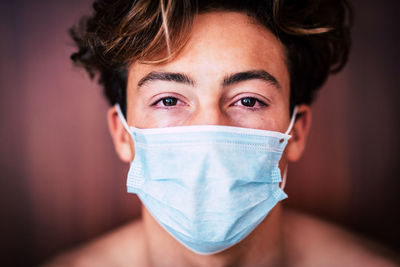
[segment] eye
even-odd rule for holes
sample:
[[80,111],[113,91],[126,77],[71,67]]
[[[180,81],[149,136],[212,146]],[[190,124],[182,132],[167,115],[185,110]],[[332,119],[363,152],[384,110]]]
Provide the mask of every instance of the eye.
[[162,107],[171,107],[179,105],[184,105],[184,102],[180,101],[178,98],[170,96],[166,96],[159,99],[152,104],[152,106],[164,108]]
[[248,97],[244,98],[243,98],[240,100],[242,105],[244,106],[251,107],[255,107],[253,106],[257,103],[257,99]]
[[261,108],[265,106],[269,106],[266,103],[254,97],[244,97],[242,98],[233,104],[235,106],[242,106],[252,108]]
[[164,106],[174,106],[176,105],[178,100],[176,99],[178,98],[171,97],[168,97],[164,98],[160,100]]

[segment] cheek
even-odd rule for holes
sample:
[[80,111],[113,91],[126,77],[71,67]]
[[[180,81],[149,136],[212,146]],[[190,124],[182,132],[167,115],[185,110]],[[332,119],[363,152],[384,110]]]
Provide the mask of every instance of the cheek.
[[154,117],[150,113],[146,111],[146,106],[143,102],[143,98],[140,94],[136,92],[132,92],[133,90],[129,91],[128,90],[127,101],[127,118],[128,124],[138,128],[150,128],[151,126],[156,124],[156,118],[152,118]]
[[277,125],[276,121],[271,117],[273,116],[264,115],[264,116],[257,114],[252,114],[252,112],[249,112],[245,114],[241,112],[234,112],[230,114],[229,118],[231,122],[232,126],[242,127],[246,128],[250,128],[266,130],[272,130],[272,131],[277,129]]
[[[268,107],[263,111],[253,111],[243,112],[239,110],[229,114],[230,121],[233,126],[266,130],[279,132],[283,133],[287,130],[289,123],[289,118],[288,107],[282,103],[274,103]],[[288,110],[285,112],[286,108]]]
[[153,128],[168,127],[175,126],[184,125],[186,121],[190,118],[190,111],[182,109],[175,109],[177,110],[172,109],[168,110],[158,109],[152,107],[142,106],[137,105],[134,109],[134,116],[132,116],[132,125],[138,128]]

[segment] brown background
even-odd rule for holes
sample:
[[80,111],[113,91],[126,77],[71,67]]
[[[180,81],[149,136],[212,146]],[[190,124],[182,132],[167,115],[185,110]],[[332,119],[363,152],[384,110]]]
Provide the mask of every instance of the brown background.
[[[81,15],[90,13],[90,1],[14,0],[0,3],[0,126],[0,171],[1,234],[0,239],[0,265],[31,265],[125,223],[139,215],[138,201],[135,196],[126,194],[125,179],[128,166],[120,163],[115,154],[106,127],[105,114],[107,107],[96,84],[90,81],[82,70],[73,68],[68,58],[74,49],[66,31]],[[378,241],[400,252],[399,185],[399,88],[399,6],[398,1],[359,1],[355,1],[356,19],[353,35],[354,45],[350,61],[344,72],[331,78],[323,89],[314,107],[314,120],[308,147],[303,159],[290,167],[287,186],[289,197],[287,204],[332,220]]]

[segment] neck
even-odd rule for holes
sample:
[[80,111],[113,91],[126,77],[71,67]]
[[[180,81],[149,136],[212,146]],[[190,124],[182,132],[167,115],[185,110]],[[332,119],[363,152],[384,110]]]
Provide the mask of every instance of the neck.
[[150,214],[144,206],[142,206],[143,221],[145,228],[148,246],[148,257],[153,266],[255,266],[283,266],[283,255],[284,251],[283,247],[282,225],[281,221],[282,217],[282,208],[280,202],[271,211],[265,219],[256,228],[252,233],[239,243],[228,249],[219,253],[210,255],[199,255],[187,249],[165,231]]

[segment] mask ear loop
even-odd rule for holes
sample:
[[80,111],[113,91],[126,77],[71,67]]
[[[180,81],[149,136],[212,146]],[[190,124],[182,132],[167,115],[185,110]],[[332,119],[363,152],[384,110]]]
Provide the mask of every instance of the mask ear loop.
[[296,105],[293,110],[293,112],[290,122],[289,126],[286,132],[285,131],[285,135],[289,135],[289,134],[291,131],[293,126],[296,119],[297,111],[298,111],[298,107]]
[[[298,109],[297,105],[296,107],[295,105],[293,112],[288,129],[287,130],[285,133],[285,135],[289,135],[293,127],[296,117]],[[286,165],[283,175],[281,184],[280,185],[280,189],[282,190],[284,189],[286,184],[287,176],[288,165]]]
[[130,132],[130,130],[126,120],[122,112],[119,104],[118,103],[114,105],[116,106],[114,106],[116,110],[120,120],[124,127],[128,132],[129,134]]

